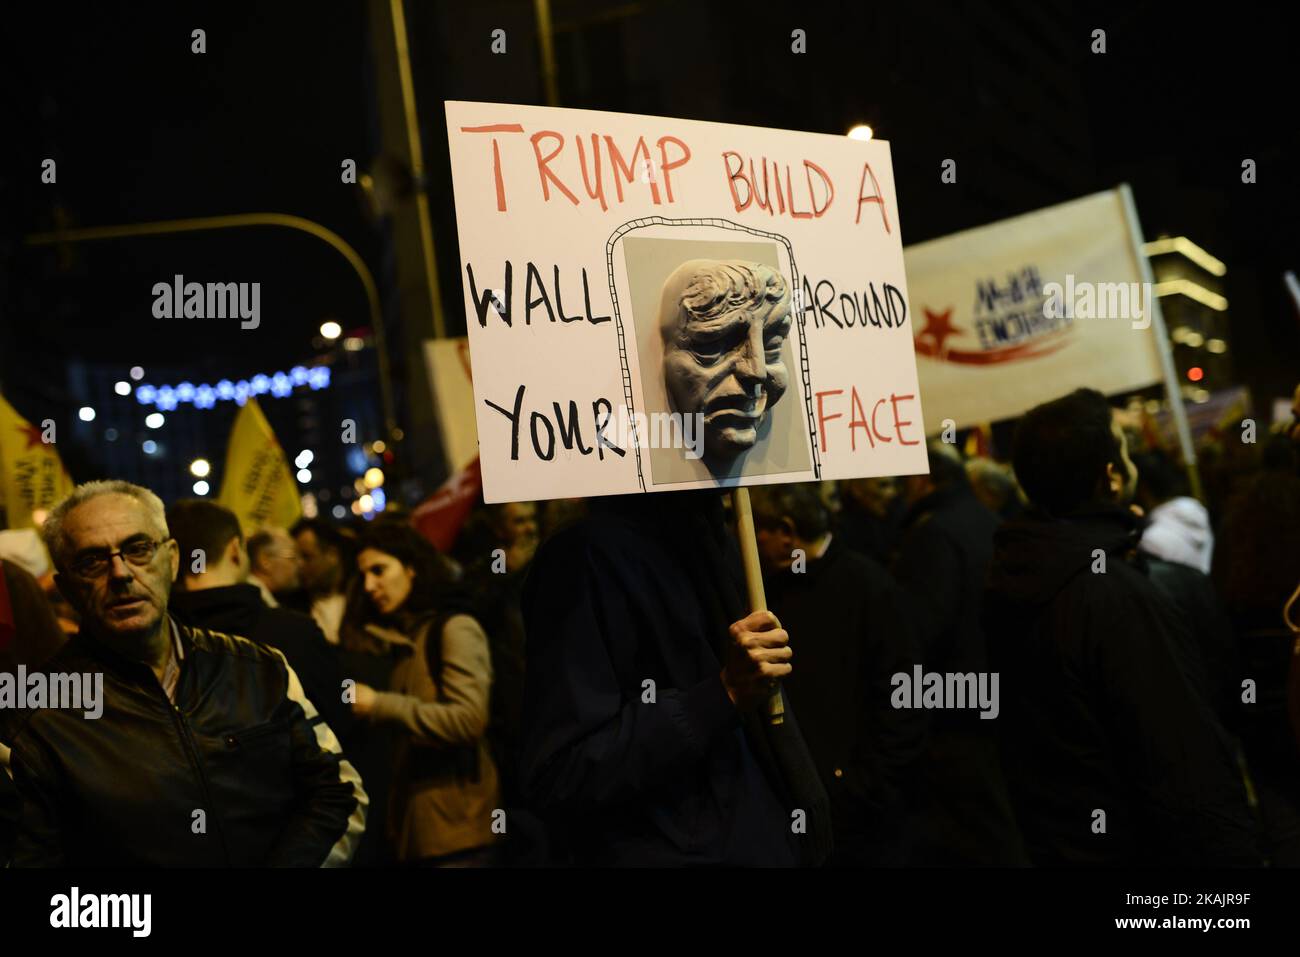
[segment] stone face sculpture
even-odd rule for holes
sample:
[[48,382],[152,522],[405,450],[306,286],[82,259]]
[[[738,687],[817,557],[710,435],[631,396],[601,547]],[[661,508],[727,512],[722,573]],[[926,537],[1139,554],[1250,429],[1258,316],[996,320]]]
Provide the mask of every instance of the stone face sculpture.
[[791,325],[790,292],[786,279],[772,267],[749,261],[694,259],[680,264],[664,282],[658,319],[664,347],[663,371],[667,394],[673,413],[704,416],[704,462],[714,471],[728,469],[736,457],[755,447],[763,420],[785,391],[790,377],[781,353]]

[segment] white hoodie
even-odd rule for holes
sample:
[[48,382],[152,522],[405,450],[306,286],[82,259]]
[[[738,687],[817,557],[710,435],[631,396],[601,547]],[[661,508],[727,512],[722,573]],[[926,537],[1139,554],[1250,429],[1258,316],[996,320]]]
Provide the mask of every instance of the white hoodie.
[[1153,508],[1148,515],[1150,524],[1143,534],[1140,544],[1141,550],[1157,558],[1193,567],[1205,574],[1210,572],[1214,539],[1207,510],[1202,503],[1192,497],[1177,497]]

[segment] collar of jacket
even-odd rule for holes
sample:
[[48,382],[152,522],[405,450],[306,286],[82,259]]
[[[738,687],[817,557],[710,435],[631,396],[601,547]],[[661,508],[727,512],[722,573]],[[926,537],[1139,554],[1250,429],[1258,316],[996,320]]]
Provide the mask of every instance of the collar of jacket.
[[[397,648],[413,649],[415,645],[415,638],[409,636],[402,630],[396,627],[374,623],[367,623],[364,627],[364,631],[370,636],[387,645]],[[418,634],[417,630],[414,634]]]
[[1125,543],[1124,548],[1135,547],[1143,532],[1149,523],[1148,519],[1133,512],[1127,505],[1111,502],[1105,503],[1088,503],[1060,516],[1060,520],[1078,524],[1107,530],[1123,537]]
[[264,606],[262,595],[257,586],[249,582],[192,590],[185,590],[174,592],[171,599],[172,611],[182,606],[192,606],[205,609],[213,607],[228,608],[249,608],[260,610]]
[[414,648],[420,634],[439,614],[438,610],[431,609],[419,612],[400,612],[377,621],[368,622],[363,626],[366,633],[387,644],[397,647]]
[[[119,675],[138,681],[143,677],[156,680],[152,670],[147,664],[123,655],[85,631],[83,631],[72,639],[83,652]],[[171,633],[170,629],[174,627],[182,648],[184,660],[191,657],[194,644],[193,636],[197,630],[177,621],[169,613],[166,617],[169,644]]]

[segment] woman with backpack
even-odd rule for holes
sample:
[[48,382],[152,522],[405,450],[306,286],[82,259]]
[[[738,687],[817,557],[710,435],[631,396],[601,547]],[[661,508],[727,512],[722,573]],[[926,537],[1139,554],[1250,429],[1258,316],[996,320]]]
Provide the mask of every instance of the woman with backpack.
[[488,639],[455,582],[450,563],[413,529],[403,524],[376,523],[361,534],[357,558],[358,576],[341,631],[341,643],[351,652],[376,656],[390,664],[386,689],[357,683],[353,711],[379,732],[391,731],[393,740],[392,775],[388,790],[386,833],[398,862],[431,866],[487,866],[494,862],[494,817],[500,817],[498,778],[486,740],[492,672]]

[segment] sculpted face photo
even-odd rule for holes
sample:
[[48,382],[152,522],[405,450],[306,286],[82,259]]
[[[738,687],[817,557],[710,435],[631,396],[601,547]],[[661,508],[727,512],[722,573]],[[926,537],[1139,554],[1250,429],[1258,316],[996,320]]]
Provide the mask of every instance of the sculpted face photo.
[[705,463],[714,471],[727,470],[736,457],[756,446],[761,427],[788,387],[789,375],[782,349],[791,327],[790,290],[786,279],[771,267],[751,261],[694,259],[681,264],[665,280],[660,303],[659,326],[663,342],[663,377],[671,410],[684,415],[703,414]]

